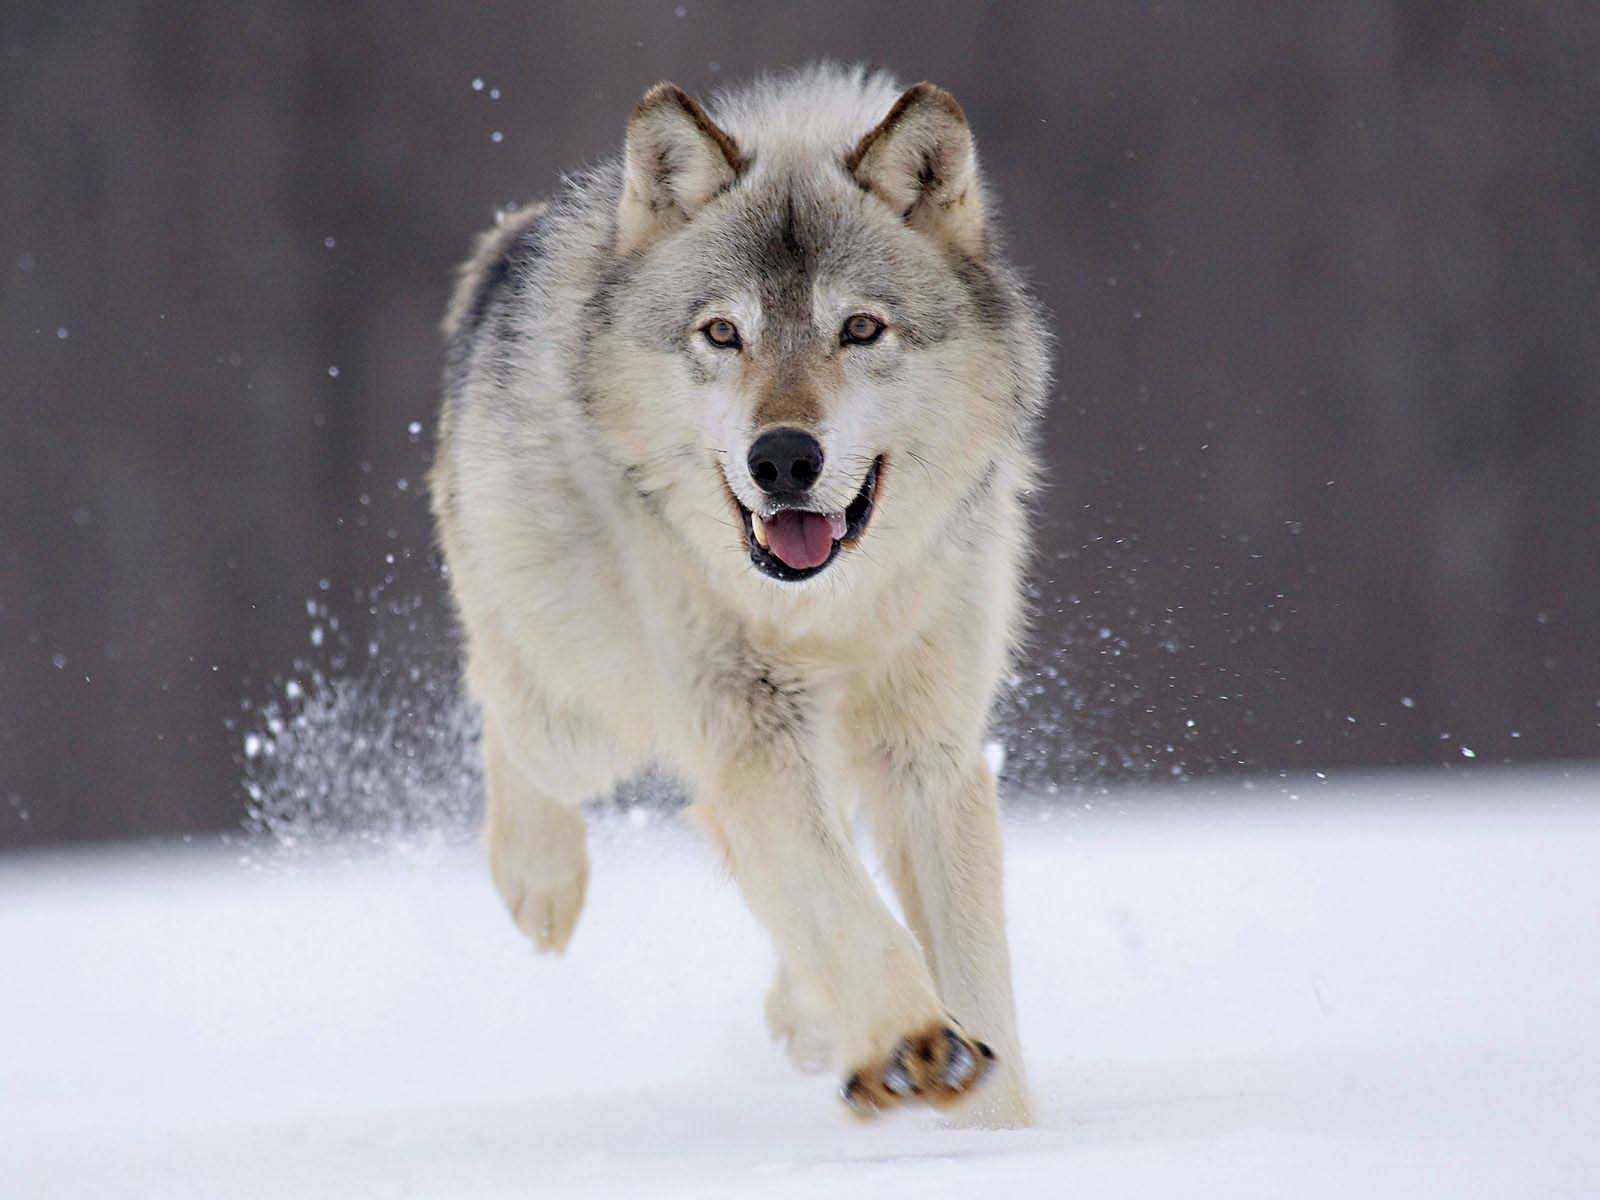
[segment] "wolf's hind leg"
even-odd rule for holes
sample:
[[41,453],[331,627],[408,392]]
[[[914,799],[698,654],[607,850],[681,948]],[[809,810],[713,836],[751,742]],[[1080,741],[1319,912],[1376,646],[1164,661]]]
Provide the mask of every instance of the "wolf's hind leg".
[[487,792],[486,837],[491,875],[518,928],[533,941],[539,952],[564,953],[584,904],[588,875],[585,823],[579,804],[563,802],[539,787],[527,770],[507,754],[502,735],[491,720],[485,720],[484,755]]
[[784,1048],[790,1059],[798,1069],[807,1074],[821,1073],[835,1060],[833,1042],[825,1012],[825,999],[810,994],[794,971],[780,964],[776,978],[766,998],[764,1013],[771,1034]]

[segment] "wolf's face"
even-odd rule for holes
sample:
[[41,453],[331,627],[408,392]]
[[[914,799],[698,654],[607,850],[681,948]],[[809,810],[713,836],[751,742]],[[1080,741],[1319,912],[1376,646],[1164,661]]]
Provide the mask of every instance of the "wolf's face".
[[834,143],[822,136],[784,141],[769,127],[720,129],[683,94],[663,87],[646,96],[631,125],[617,231],[622,257],[605,297],[610,308],[592,360],[593,394],[635,486],[716,571],[743,563],[759,576],[791,586],[825,575],[836,581],[930,549],[956,506],[986,479],[999,448],[1024,420],[1025,324],[1008,281],[989,266],[979,184],[966,120],[946,94],[921,84],[896,102],[884,119]]

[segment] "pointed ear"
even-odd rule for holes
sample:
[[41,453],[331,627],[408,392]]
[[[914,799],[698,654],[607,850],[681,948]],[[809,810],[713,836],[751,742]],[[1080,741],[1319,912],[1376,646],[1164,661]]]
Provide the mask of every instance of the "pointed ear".
[[924,81],[911,87],[899,98],[883,121],[864,137],[844,163],[857,182],[891,206],[912,227],[967,254],[981,257],[985,246],[985,223],[973,141],[963,110],[949,92]]
[[618,212],[618,249],[625,254],[644,246],[664,232],[685,223],[706,202],[736,181],[745,163],[733,138],[714,124],[692,97],[670,83],[661,83],[647,92],[633,113],[627,129],[623,187]]

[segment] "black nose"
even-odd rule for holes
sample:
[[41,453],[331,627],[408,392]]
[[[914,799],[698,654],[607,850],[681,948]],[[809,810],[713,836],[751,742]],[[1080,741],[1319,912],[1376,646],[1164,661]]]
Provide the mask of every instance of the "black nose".
[[823,462],[822,448],[815,438],[802,430],[791,428],[780,428],[766,432],[756,439],[749,452],[748,465],[751,475],[764,492],[774,495],[796,495],[808,491],[820,474]]

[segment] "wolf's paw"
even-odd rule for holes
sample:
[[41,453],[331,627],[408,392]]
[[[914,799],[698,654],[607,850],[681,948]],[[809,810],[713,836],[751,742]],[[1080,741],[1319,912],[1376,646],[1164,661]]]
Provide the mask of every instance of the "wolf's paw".
[[551,885],[516,879],[502,881],[497,879],[497,884],[518,928],[532,940],[540,953],[564,953],[574,931],[585,897],[587,871]]
[[570,828],[560,825],[541,831],[545,836],[534,846],[491,836],[489,850],[491,876],[518,928],[532,940],[540,953],[562,953],[570,941],[583,906],[587,887],[588,864],[581,818],[575,811]]
[[860,1067],[849,1076],[841,1090],[841,1098],[858,1117],[869,1118],[906,1103],[923,1103],[939,1109],[955,1104],[976,1089],[995,1066],[995,1057],[988,1045],[965,1036],[950,1025],[936,1024],[903,1039],[886,1059]]
[[793,981],[785,970],[781,970],[767,996],[764,1011],[768,1027],[774,1039],[782,1046],[793,1064],[803,1073],[816,1074],[826,1069],[834,1060],[833,1044],[822,1023],[800,999]]

